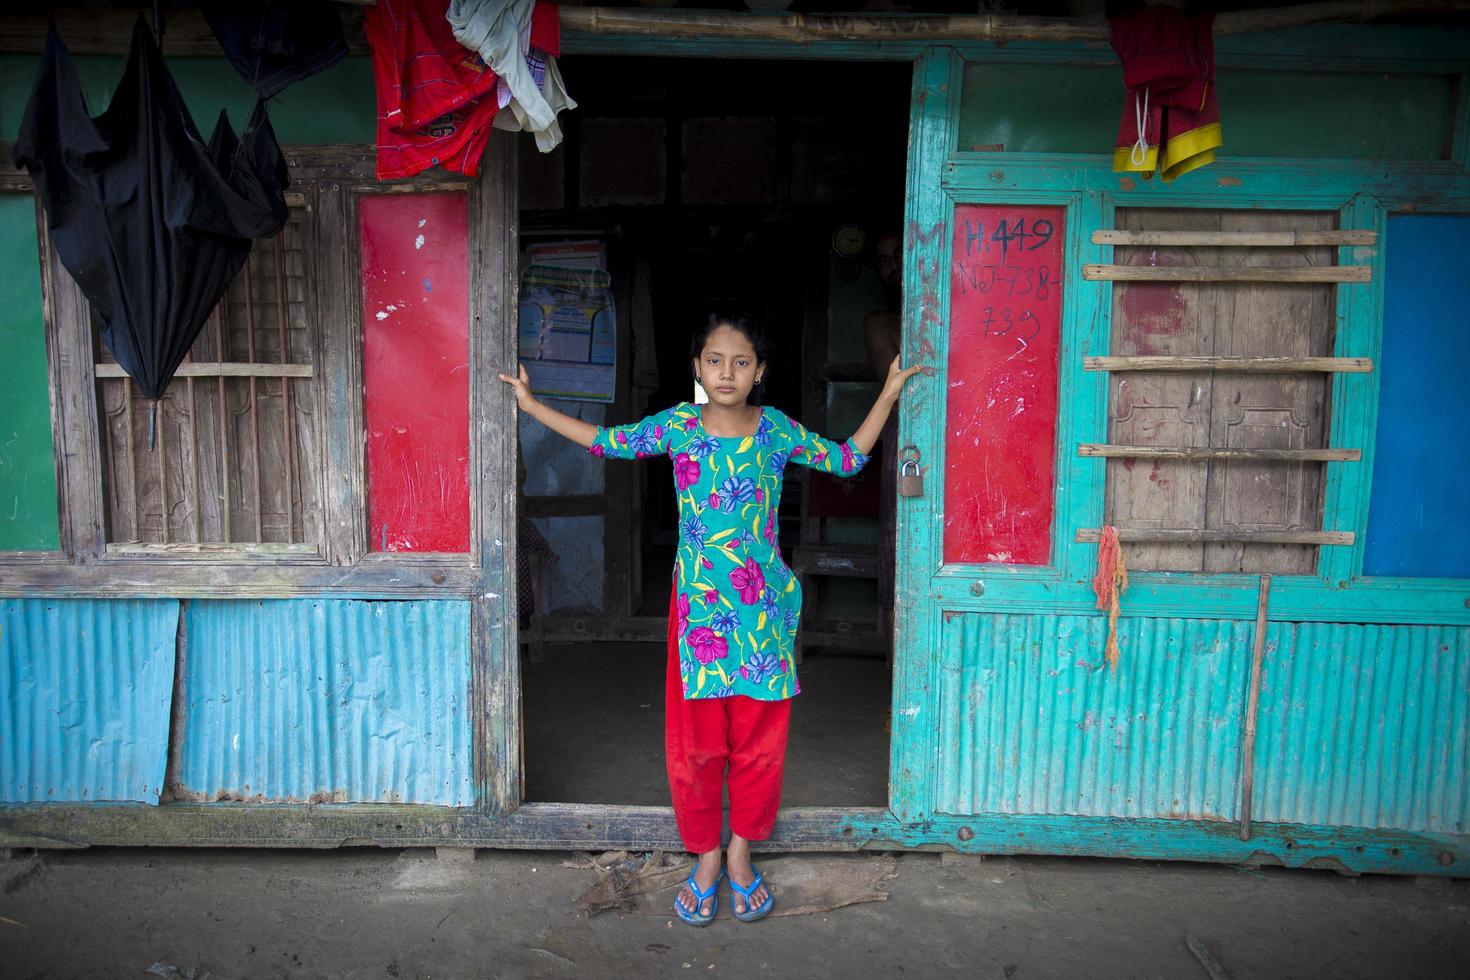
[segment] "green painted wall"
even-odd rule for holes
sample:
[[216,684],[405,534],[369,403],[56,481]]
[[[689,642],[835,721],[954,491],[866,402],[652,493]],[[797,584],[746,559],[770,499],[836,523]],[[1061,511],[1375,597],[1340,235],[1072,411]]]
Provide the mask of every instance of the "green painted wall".
[[[0,194],[0,550],[54,550],[58,548],[57,502],[43,326],[36,219],[33,198],[23,194]],[[271,118],[281,144],[374,143],[375,126],[374,90],[368,58],[355,57],[290,88],[270,104]],[[176,58],[168,63],[206,140],[221,109],[227,109],[235,127],[243,126],[255,99],[248,86],[224,59]],[[14,141],[31,91],[39,56],[0,55],[0,139]],[[93,113],[103,111],[122,72],[123,57],[77,57],[86,102]]]
[[[373,143],[375,139],[375,97],[370,62],[367,57],[349,57],[330,69],[292,86],[269,104],[271,120],[281,144]],[[172,58],[167,62],[203,136],[207,139],[220,109],[227,109],[236,128],[243,126],[254,104],[254,95],[247,84],[224,59]],[[0,55],[0,138],[11,140],[15,138],[40,60],[39,56]],[[75,58],[90,112],[100,113],[106,106],[114,85],[120,79],[124,58],[120,56],[79,56]]]
[[38,247],[34,199],[28,194],[0,194],[0,550],[58,550],[58,512],[47,376]]
[[[1218,76],[1224,143],[1218,157],[1245,156],[1319,158],[1447,159],[1454,100],[1454,78],[1434,75],[1372,75],[1221,70]],[[1120,66],[1018,66],[971,64],[964,69],[958,149],[1002,148],[1007,152],[1111,154],[1125,100]]]

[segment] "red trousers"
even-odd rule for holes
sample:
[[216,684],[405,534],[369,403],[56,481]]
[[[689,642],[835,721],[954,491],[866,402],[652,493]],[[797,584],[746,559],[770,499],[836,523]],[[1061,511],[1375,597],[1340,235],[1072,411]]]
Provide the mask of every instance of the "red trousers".
[[665,739],[667,769],[678,830],[687,850],[700,854],[721,846],[723,784],[728,781],[731,832],[756,842],[770,837],[779,803],[791,708],[791,700],[764,701],[742,696],[685,700],[680,670],[676,584],[673,592],[669,617]]

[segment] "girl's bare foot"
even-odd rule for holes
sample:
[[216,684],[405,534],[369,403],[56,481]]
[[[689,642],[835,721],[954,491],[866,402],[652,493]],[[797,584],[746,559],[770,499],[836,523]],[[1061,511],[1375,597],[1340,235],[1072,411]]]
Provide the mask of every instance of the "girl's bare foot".
[[[727,872],[733,882],[737,883],[743,888],[748,888],[755,879],[755,874],[750,857],[750,841],[732,832],[731,838],[726,857],[727,863]],[[766,900],[768,893],[764,883],[750,896],[750,904],[758,909]],[[746,901],[741,893],[732,889],[732,905],[735,912],[742,913],[746,911]]]
[[[718,847],[710,851],[701,853],[698,857],[698,866],[695,872],[695,882],[702,892],[708,892],[719,876],[720,866],[720,851]],[[676,900],[688,912],[695,913],[698,905],[698,915],[708,915],[712,911],[714,899],[713,893],[702,903],[697,903],[695,896],[686,882],[679,892]]]

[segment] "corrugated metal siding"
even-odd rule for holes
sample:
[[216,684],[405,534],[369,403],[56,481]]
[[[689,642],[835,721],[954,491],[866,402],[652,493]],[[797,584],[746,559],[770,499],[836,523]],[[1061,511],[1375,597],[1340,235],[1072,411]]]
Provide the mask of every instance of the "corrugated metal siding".
[[471,805],[474,799],[470,706],[469,602],[462,601],[412,601],[303,600],[193,601],[187,605],[186,703],[181,772],[182,793],[192,798],[280,801],[371,801]]
[[1120,662],[1113,673],[1102,658],[1107,625],[1102,617],[950,614],[945,623],[936,801],[938,811],[957,814],[1006,813],[1235,819],[1238,811],[1239,752],[1253,623],[1174,619],[1124,619],[1119,621]]
[[0,802],[120,801],[158,802],[165,774],[179,607],[176,600],[0,600]]
[[1259,717],[1253,814],[1257,820],[1463,834],[1470,824],[1470,628],[1315,624],[1273,624],[1268,633]]

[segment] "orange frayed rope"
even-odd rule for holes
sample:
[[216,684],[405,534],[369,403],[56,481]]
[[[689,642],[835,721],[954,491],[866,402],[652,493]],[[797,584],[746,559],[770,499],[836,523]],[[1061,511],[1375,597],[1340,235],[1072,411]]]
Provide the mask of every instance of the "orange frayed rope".
[[1098,550],[1098,568],[1092,584],[1097,598],[1096,608],[1108,610],[1108,633],[1105,651],[1105,657],[1111,669],[1115,670],[1119,654],[1116,623],[1120,612],[1120,595],[1128,586],[1128,572],[1120,546],[1117,529],[1109,524],[1102,527]]

